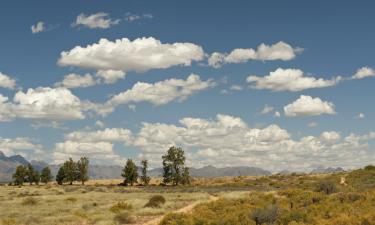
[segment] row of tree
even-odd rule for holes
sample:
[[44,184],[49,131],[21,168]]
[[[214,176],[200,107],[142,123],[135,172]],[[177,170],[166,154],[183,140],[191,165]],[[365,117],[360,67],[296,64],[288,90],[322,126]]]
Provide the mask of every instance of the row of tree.
[[31,186],[33,183],[38,184],[42,182],[46,184],[52,180],[53,176],[51,175],[51,171],[49,167],[48,166],[42,169],[41,173],[38,172],[40,171],[35,170],[33,166],[31,164],[25,165],[21,165],[17,166],[16,170],[12,176],[15,185],[23,185],[23,183],[28,182]]
[[64,183],[68,183],[72,185],[74,181],[78,181],[82,183],[83,186],[85,183],[89,178],[88,173],[89,163],[89,159],[86,157],[82,157],[76,162],[72,160],[74,159],[70,158],[60,167],[56,176],[56,181],[60,186]]
[[[182,148],[170,147],[166,154],[162,156],[163,164],[163,184],[166,185],[170,184],[175,185],[183,184],[182,185],[190,184],[191,179],[189,171],[189,168],[185,166],[185,161],[186,159]],[[141,176],[139,177],[138,168],[132,159],[128,159],[125,166],[122,171],[122,177],[124,177],[123,185],[129,185],[133,186],[135,182],[138,183],[138,177],[141,181],[142,185],[148,185],[151,180],[147,173],[148,169],[148,161],[146,160],[141,161]]]
[[[166,185],[170,184],[175,185],[185,185],[190,183],[191,179],[189,172],[189,168],[185,166],[185,157],[184,152],[181,148],[171,147],[166,154],[162,156],[163,174],[163,184]],[[67,183],[72,185],[74,181],[80,181],[83,186],[89,178],[88,174],[89,164],[89,159],[86,157],[81,157],[76,163],[71,157],[60,167],[56,176],[56,182],[60,185]],[[14,184],[19,185],[23,185],[24,182],[29,182],[31,186],[33,183],[38,184],[40,182],[47,183],[51,181],[52,179],[51,171],[49,167],[45,167],[40,173],[31,166],[33,165],[29,164],[26,166],[21,165],[16,168],[14,175],[13,173]],[[148,160],[141,160],[141,174],[139,175],[138,168],[132,159],[128,159],[123,169],[121,174],[124,179],[123,184],[132,186],[140,180],[141,184],[147,186],[151,179],[148,175],[148,168],[149,170]]]

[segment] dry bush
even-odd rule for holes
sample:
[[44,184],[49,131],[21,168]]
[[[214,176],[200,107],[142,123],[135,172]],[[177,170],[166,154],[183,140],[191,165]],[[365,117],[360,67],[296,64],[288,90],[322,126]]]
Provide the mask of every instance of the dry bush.
[[75,203],[73,202],[77,202],[77,198],[73,197],[69,197],[65,199],[65,201]]
[[117,203],[111,206],[110,211],[114,213],[119,213],[126,210],[129,211],[133,209],[133,206],[130,204],[124,201],[120,201],[122,202],[117,202]]
[[24,199],[21,204],[24,205],[30,206],[35,205],[39,202],[34,198],[32,197],[28,197]]
[[250,218],[257,224],[255,225],[270,224],[274,224],[278,218],[280,214],[280,210],[278,206],[276,205],[270,205],[265,208],[261,208],[255,209],[252,213],[251,211]]
[[167,214],[159,224],[160,225],[193,225],[195,224],[193,218],[187,214],[179,213],[169,213],[171,214]]
[[119,223],[122,224],[128,224],[133,223],[135,222],[135,218],[134,217],[130,212],[126,211],[118,213],[114,216],[114,220]]

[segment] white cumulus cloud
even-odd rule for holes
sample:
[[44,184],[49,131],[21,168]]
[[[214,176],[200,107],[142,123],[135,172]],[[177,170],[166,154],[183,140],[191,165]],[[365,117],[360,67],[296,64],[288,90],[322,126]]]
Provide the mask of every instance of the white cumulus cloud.
[[216,52],[212,53],[208,60],[209,65],[215,68],[220,68],[223,64],[234,63],[242,63],[246,62],[250,60],[260,60],[264,61],[269,60],[281,60],[285,61],[294,59],[298,53],[299,53],[303,50],[299,48],[294,48],[290,45],[281,41],[277,43],[272,45],[260,44],[256,50],[251,48],[246,49],[240,48],[235,49],[229,53],[224,53]]
[[183,101],[192,95],[200,91],[207,89],[216,85],[214,81],[210,79],[205,81],[201,80],[199,76],[194,74],[190,74],[186,80],[180,79],[170,79],[154,83],[150,83],[138,82],[130,89],[115,95],[111,98],[102,106],[98,106],[98,110],[97,110],[99,114],[105,115],[113,111],[118,105],[142,102],[148,102],[155,105],[163,105],[175,100],[179,101]]
[[8,121],[18,117],[19,118],[39,119],[58,120],[65,120],[84,119],[85,117],[83,112],[85,107],[78,97],[72,94],[68,89],[60,87],[58,88],[40,87],[35,89],[30,88],[26,92],[18,91],[15,95],[12,101],[8,101],[8,98],[0,95],[0,121]]
[[106,39],[102,39],[97,43],[85,47],[77,46],[68,51],[63,51],[57,63],[61,66],[72,66],[91,69],[102,70],[117,70],[125,72],[130,71],[145,72],[151,69],[165,69],[174,66],[180,65],[189,66],[194,61],[201,61],[204,57],[204,52],[201,46],[190,43],[181,43],[165,44],[152,37],[147,38],[139,38],[132,41],[126,38],[118,39],[114,41],[110,41]]
[[120,20],[118,19],[114,19],[116,20],[111,19],[107,13],[101,12],[100,12],[93,14],[89,15],[85,15],[84,13],[79,14],[76,19],[76,21],[71,25],[74,26],[83,26],[87,27],[91,29],[107,29],[114,25],[115,25],[119,24]]
[[93,77],[89,74],[81,75],[73,73],[71,73],[66,75],[65,75],[63,80],[61,82],[55,83],[55,86],[60,86],[68,88],[81,88],[93,86],[97,83]]
[[14,89],[16,86],[16,80],[7,75],[0,72],[0,86],[1,88]]
[[336,114],[334,104],[330,102],[321,100],[320,98],[314,98],[310,96],[301,95],[297,100],[292,103],[287,105],[284,107],[284,111],[285,115],[289,117],[308,116],[316,116],[324,114]]
[[289,91],[294,92],[301,91],[307,89],[328,87],[333,86],[340,82],[341,78],[342,77],[338,77],[327,80],[321,78],[317,78],[305,75],[303,71],[298,69],[287,69],[279,68],[272,72],[268,75],[263,77],[255,76],[250,76],[247,78],[247,82],[253,84],[252,87],[256,89],[266,89],[274,91]]
[[362,79],[368,77],[374,77],[375,75],[375,70],[369,67],[363,67],[359,69],[358,69],[356,73],[352,76],[352,79]]

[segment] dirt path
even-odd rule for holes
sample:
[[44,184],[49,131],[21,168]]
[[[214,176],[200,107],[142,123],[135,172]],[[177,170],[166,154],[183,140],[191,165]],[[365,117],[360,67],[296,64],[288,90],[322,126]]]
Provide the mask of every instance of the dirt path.
[[[194,202],[184,207],[174,211],[171,212],[173,213],[188,213],[192,211],[194,207],[201,203],[204,203],[201,201],[196,201],[198,202]],[[151,220],[147,222],[143,223],[143,225],[157,225],[161,222],[164,217],[164,215],[162,215],[158,217]],[[218,197],[214,196],[210,196],[209,200],[203,202],[206,203],[218,200]]]

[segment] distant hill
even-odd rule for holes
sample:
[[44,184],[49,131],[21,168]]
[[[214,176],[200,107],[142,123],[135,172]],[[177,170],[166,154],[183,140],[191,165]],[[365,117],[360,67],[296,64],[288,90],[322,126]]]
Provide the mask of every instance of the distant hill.
[[19,165],[24,165],[28,164],[28,162],[25,158],[20,155],[16,155],[8,157],[3,154],[4,153],[0,151],[0,182],[7,182],[11,181],[11,176],[15,170],[15,168]]
[[[190,168],[190,175],[194,177],[213,177],[234,176],[256,176],[271,175],[271,172],[264,170],[260,168],[252,167],[248,167],[244,166],[240,167],[229,167],[219,168],[209,165],[211,166],[207,166],[200,168]],[[162,168],[157,168],[149,171],[150,176],[157,177],[163,176],[162,175]]]
[[314,169],[309,173],[313,174],[328,173],[333,173],[344,172],[345,170],[343,168],[339,167],[333,168],[335,167],[330,167],[326,168],[322,166],[320,166],[315,169]]

